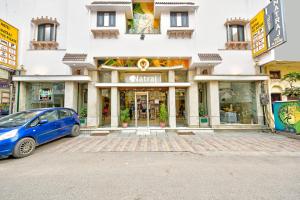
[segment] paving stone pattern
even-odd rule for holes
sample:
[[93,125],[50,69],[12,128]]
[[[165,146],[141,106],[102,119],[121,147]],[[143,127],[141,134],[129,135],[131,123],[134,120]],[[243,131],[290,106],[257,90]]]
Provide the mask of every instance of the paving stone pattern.
[[154,135],[142,136],[138,136],[135,134],[128,134],[114,133],[107,136],[96,136],[82,135],[76,138],[64,138],[57,144],[51,146],[47,151],[52,152],[123,152],[188,152],[206,155],[238,154],[261,155],[300,155],[300,140],[291,139],[283,136],[266,133],[201,133],[194,135],[180,136],[175,133],[169,133]]

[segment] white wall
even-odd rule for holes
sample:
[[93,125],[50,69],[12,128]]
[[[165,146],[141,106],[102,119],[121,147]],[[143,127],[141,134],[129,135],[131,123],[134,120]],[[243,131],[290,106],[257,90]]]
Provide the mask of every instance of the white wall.
[[[223,59],[223,63],[215,68],[215,74],[254,74],[255,70],[251,55],[251,51],[233,51],[225,50],[226,36],[226,28],[224,24],[227,18],[238,17],[250,19],[270,1],[267,0],[198,0],[199,9],[196,12],[196,16],[190,11],[190,25],[195,27],[195,33],[191,39],[169,39],[166,33],[167,29],[170,25],[169,11],[162,12],[161,17],[161,34],[146,34],[145,40],[140,40],[140,35],[132,34],[125,34],[126,30],[126,21],[125,14],[119,11],[117,13],[117,27],[119,28],[120,34],[118,39],[94,39],[90,29],[95,26],[96,20],[96,14],[90,11],[85,7],[88,1],[60,0],[2,0],[0,3],[0,17],[20,29],[20,56],[19,63],[25,66],[28,75],[42,74],[59,75],[64,75],[71,74],[69,67],[63,64],[61,60],[65,53],[88,53],[90,58],[97,57],[194,57],[199,53],[210,52],[208,53],[219,52]],[[29,50],[29,45],[32,38],[32,32],[31,19],[42,16],[56,17],[60,24],[57,35],[57,40],[59,43],[59,50],[55,51],[41,51]]]

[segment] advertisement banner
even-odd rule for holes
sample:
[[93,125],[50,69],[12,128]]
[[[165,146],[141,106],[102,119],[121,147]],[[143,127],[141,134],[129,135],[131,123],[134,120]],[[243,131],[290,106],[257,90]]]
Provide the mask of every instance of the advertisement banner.
[[10,69],[15,70],[17,67],[17,63],[18,41],[18,29],[14,27],[6,22],[0,19],[0,65],[2,65]]
[[251,34],[252,44],[252,52],[254,57],[260,55],[268,50],[267,41],[267,37],[265,27],[265,12],[266,11],[262,10],[250,21]]
[[283,0],[273,0],[268,6],[261,11],[250,21],[251,37],[252,41],[251,41],[253,57],[256,57],[282,44],[287,41],[286,31],[285,26],[284,19],[284,15]]

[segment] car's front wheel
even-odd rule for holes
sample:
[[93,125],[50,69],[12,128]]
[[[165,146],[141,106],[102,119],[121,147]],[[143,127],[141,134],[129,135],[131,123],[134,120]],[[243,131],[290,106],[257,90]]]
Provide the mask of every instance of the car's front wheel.
[[30,155],[34,152],[36,145],[35,140],[31,138],[24,138],[20,140],[19,140],[15,146],[13,152],[13,157],[18,158],[22,158]]
[[80,134],[80,126],[76,124],[72,127],[72,128],[71,136],[74,137],[81,135]]

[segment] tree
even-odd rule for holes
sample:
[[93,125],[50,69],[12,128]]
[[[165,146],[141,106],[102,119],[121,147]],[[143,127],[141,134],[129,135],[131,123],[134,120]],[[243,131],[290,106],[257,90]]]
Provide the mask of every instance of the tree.
[[298,72],[291,72],[287,74],[282,78],[282,81],[286,81],[288,82],[290,87],[284,89],[283,95],[294,98],[300,98],[300,87],[297,87],[293,85],[298,81],[300,81],[300,73]]

